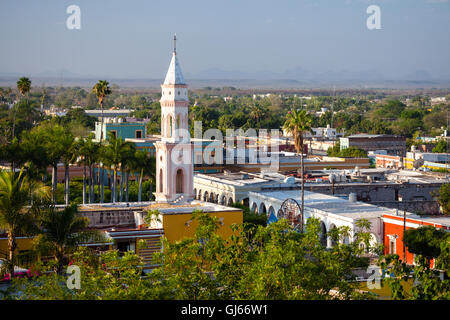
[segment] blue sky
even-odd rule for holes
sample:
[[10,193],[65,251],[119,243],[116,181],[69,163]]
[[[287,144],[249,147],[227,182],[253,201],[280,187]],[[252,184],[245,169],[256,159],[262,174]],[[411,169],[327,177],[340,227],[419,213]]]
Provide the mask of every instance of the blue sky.
[[[299,67],[316,72],[347,70],[355,71],[376,70],[389,76],[424,70],[435,76],[450,76],[450,2],[446,0],[221,0],[145,0],[120,1],[116,0],[0,0],[0,30],[2,46],[0,52],[0,72],[16,72],[33,75],[44,72],[59,72],[64,69],[77,74],[110,77],[163,78],[170,60],[173,32],[177,32],[179,57],[184,74],[193,74],[212,68],[234,71],[251,72],[263,71],[280,72]],[[81,8],[81,30],[67,30],[66,25],[66,8],[73,3]],[[371,3],[381,7],[381,30],[368,30],[366,26],[367,8]]]

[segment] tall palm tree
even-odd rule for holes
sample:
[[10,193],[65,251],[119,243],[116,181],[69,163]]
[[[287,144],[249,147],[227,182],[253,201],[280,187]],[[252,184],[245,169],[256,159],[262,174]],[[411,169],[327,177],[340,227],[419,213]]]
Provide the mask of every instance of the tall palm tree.
[[7,264],[9,272],[12,278],[14,274],[15,256],[15,251],[17,247],[16,238],[18,234],[29,232],[33,224],[33,217],[32,210],[28,205],[31,197],[40,198],[45,198],[49,196],[49,188],[38,182],[32,181],[25,175],[23,167],[19,173],[12,171],[0,171],[0,228],[6,230],[8,235],[8,262]]
[[87,217],[79,216],[77,205],[72,205],[64,208],[61,212],[52,206],[42,212],[40,222],[41,231],[39,236],[36,241],[36,246],[41,253],[52,254],[57,262],[56,272],[62,273],[64,265],[64,258],[66,254],[79,245],[88,242],[92,240],[97,241],[102,241],[103,239],[100,232],[96,230],[88,229],[89,221]]
[[[135,144],[130,144],[124,151],[122,155],[121,168],[122,173],[121,174],[122,178],[121,180],[121,184],[123,184],[123,179],[125,179],[125,201],[128,202],[129,194],[129,175],[132,168],[136,151],[136,149]],[[121,191],[123,188],[123,186],[121,186]],[[121,202],[122,200],[122,193],[121,195]]]
[[[25,77],[21,77],[17,82],[17,88],[20,93],[21,93],[22,97],[25,97],[29,92],[31,88],[31,81],[29,78]],[[14,108],[14,109],[13,129],[12,130],[12,138],[16,137],[15,136],[15,127],[16,109],[16,105]]]
[[44,108],[44,104],[47,96],[47,92],[45,88],[43,86],[42,90],[42,94],[40,100],[41,104],[40,106],[41,110],[39,111],[43,112]]
[[76,149],[75,141],[73,136],[70,132],[66,132],[61,138],[61,143],[66,147],[62,155],[62,162],[64,163],[65,173],[65,188],[64,197],[65,205],[68,207],[69,203],[70,188],[69,167],[70,164],[75,162],[76,158]]
[[104,140],[103,139],[103,103],[106,96],[110,94],[112,92],[109,86],[109,82],[105,80],[99,80],[94,86],[92,90],[97,96],[101,109],[102,114],[101,117],[101,132],[100,141]]
[[99,143],[95,142],[93,138],[95,137],[91,133],[83,142],[80,148],[80,155],[84,158],[84,163],[88,166],[89,174],[88,182],[89,198],[89,203],[92,203],[95,199],[93,193],[94,189],[93,172],[94,168],[93,167],[97,160],[98,160],[100,147]]
[[311,117],[306,110],[301,110],[293,109],[288,112],[283,128],[289,133],[291,133],[294,139],[294,143],[296,150],[300,155],[301,161],[301,229],[303,232],[304,216],[304,159],[303,155],[304,147],[304,139],[303,137],[304,133],[311,131],[311,125],[312,121]]
[[105,149],[105,145],[103,141],[100,141],[99,144],[98,155],[99,169],[99,173],[100,193],[100,203],[104,203],[104,182],[105,162],[105,158],[104,153]]
[[104,160],[113,171],[112,195],[111,200],[114,203],[117,199],[117,176],[118,170],[122,168],[122,164],[126,157],[133,148],[134,144],[130,142],[125,142],[121,137],[117,138],[112,132],[109,132],[108,137],[108,141],[104,149]]
[[[143,150],[137,150],[135,154],[132,166],[132,170],[135,172],[138,172],[138,202],[142,202],[142,184],[144,176],[149,177],[150,181],[153,182],[155,178],[156,174],[155,169],[156,171],[156,159],[148,156],[147,152]],[[150,199],[151,201],[152,188],[152,182],[150,186]]]

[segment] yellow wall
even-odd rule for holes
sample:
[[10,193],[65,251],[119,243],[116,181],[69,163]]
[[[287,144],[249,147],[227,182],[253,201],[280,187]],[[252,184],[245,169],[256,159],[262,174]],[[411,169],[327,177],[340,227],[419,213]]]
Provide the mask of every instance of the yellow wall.
[[[192,214],[188,213],[181,214],[170,214],[162,215],[164,219],[162,219],[164,231],[164,235],[171,243],[189,237],[193,237],[198,224],[196,220],[191,222],[189,226],[185,226],[186,222],[192,219]],[[243,224],[243,214],[241,210],[234,211],[212,212],[210,214],[219,218],[223,218],[223,225],[220,225],[217,232],[221,237],[226,238],[230,237],[234,232],[230,228],[232,224]]]
[[[16,238],[17,247],[15,251],[16,254],[23,250],[29,250],[32,248],[32,244],[33,238],[20,238],[18,239]],[[4,259],[3,254],[4,252],[5,254],[9,252],[8,246],[8,242],[7,238],[0,238],[0,257]]]

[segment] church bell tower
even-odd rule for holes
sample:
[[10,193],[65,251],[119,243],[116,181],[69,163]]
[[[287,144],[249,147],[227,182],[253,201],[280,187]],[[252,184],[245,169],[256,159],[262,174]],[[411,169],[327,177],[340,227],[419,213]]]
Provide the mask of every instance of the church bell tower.
[[194,199],[193,188],[193,146],[190,141],[190,137],[188,123],[188,89],[181,71],[177,56],[176,47],[176,34],[174,37],[174,48],[172,58],[164,82],[161,86],[162,93],[160,101],[161,107],[161,140],[155,143],[156,153],[156,193],[155,191],[156,202],[162,203],[167,202],[174,202],[176,203],[190,201]]

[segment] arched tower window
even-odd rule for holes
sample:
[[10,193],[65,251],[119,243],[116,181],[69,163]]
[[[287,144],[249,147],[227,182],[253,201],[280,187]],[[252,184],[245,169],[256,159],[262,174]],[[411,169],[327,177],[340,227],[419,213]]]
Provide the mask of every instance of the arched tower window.
[[170,137],[172,137],[173,127],[172,120],[172,116],[168,116],[168,130],[169,128],[168,135]]
[[182,169],[178,169],[176,173],[176,193],[184,193],[184,181],[183,171]]

